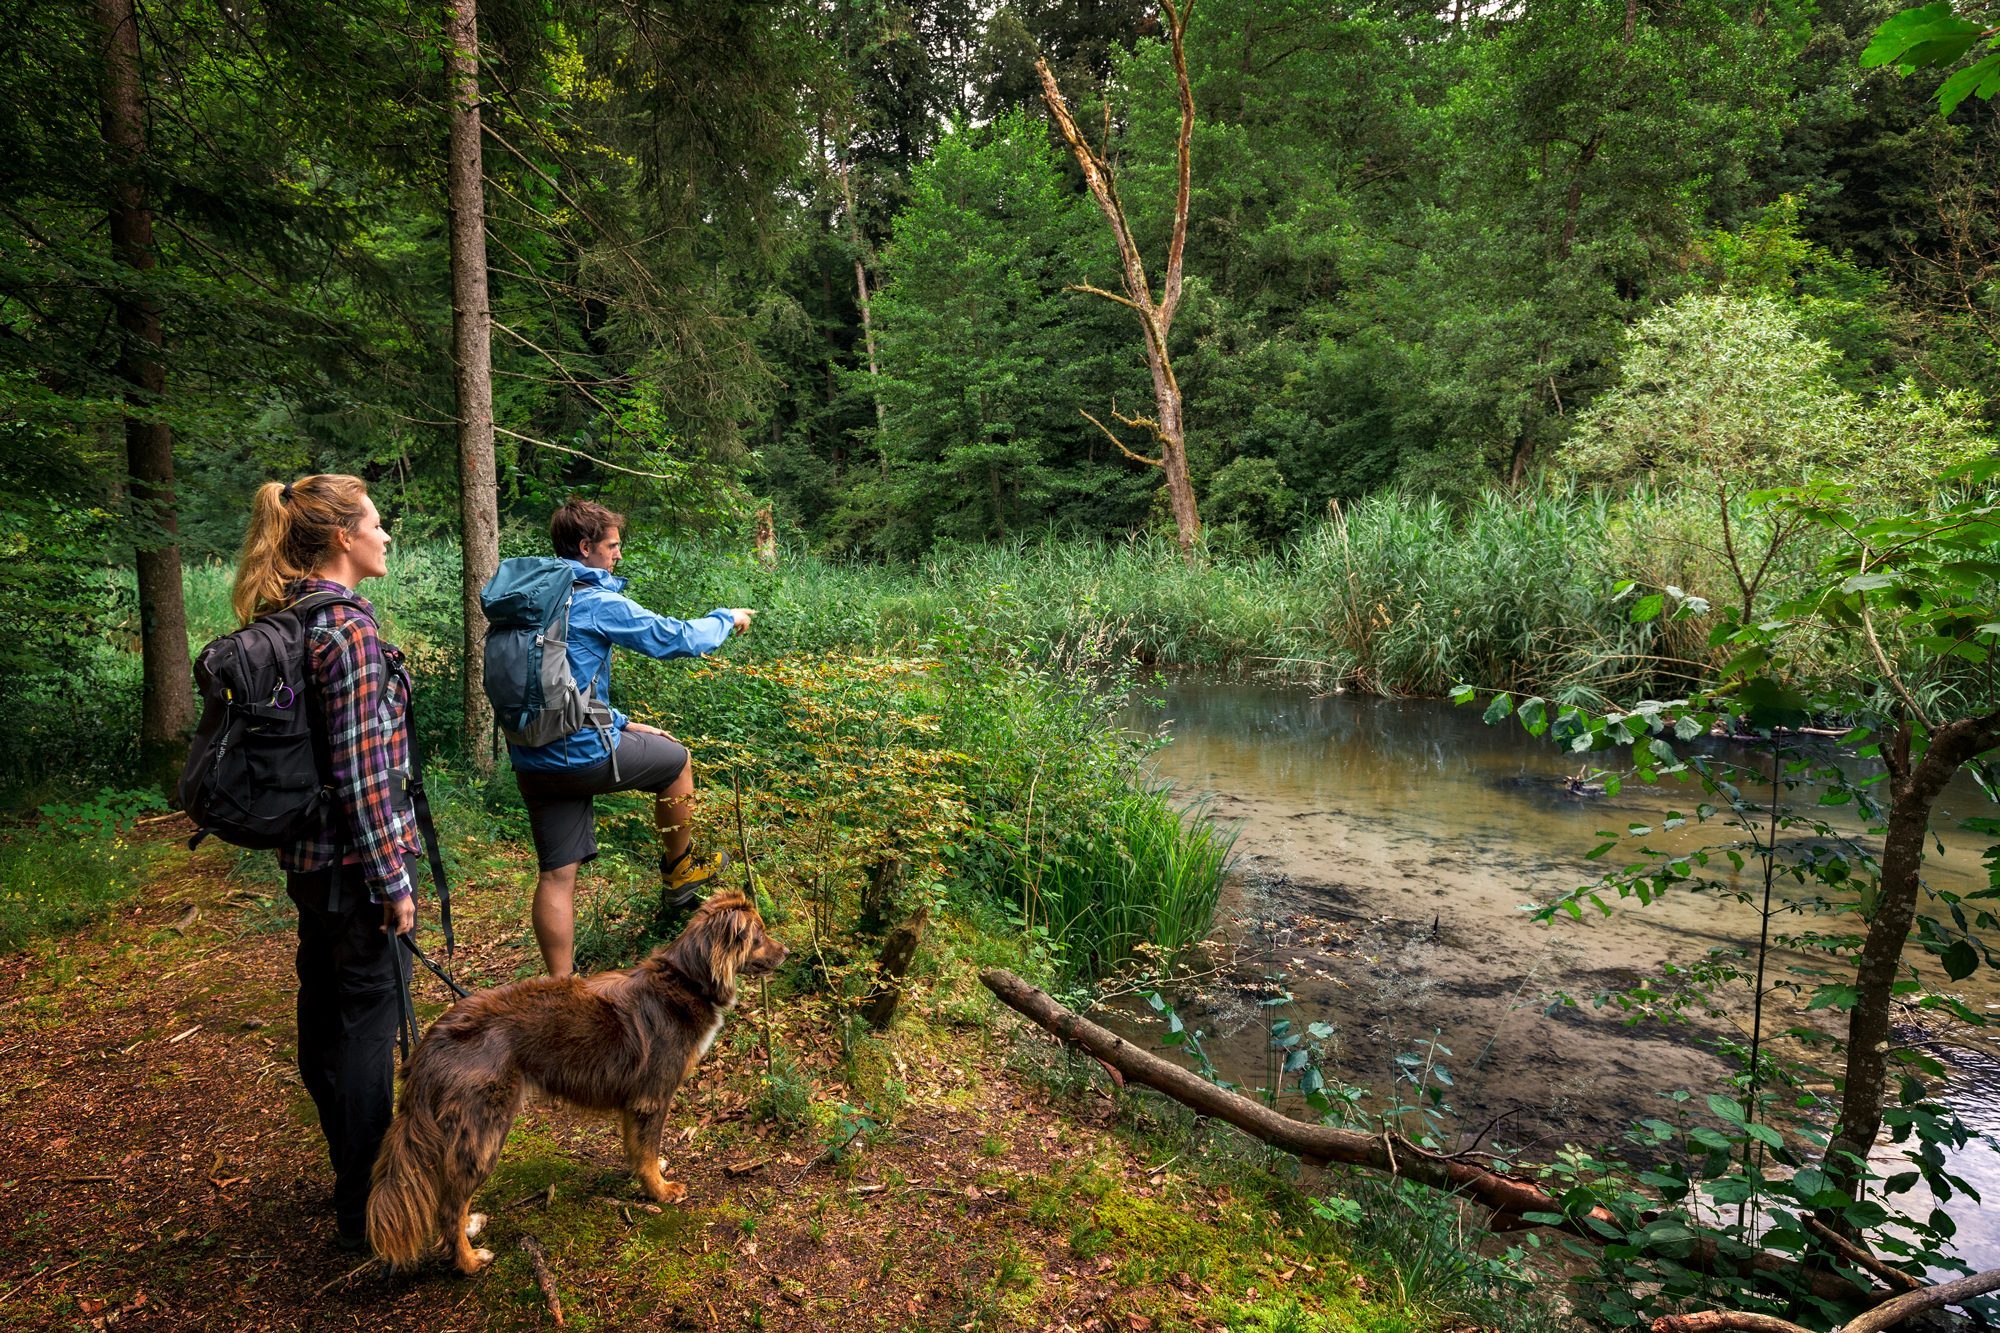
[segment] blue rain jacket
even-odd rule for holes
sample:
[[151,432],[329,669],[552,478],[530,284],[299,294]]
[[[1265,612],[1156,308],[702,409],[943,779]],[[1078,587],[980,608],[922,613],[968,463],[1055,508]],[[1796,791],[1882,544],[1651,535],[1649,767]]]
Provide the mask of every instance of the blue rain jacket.
[[[610,705],[610,658],[613,645],[659,659],[698,656],[710,653],[730,637],[735,619],[728,609],[717,609],[697,619],[685,621],[657,615],[622,595],[627,580],[570,559],[573,576],[584,584],[574,590],[568,630],[567,654],[571,671],[580,689],[589,686],[596,699]],[[515,769],[544,772],[585,769],[605,761],[611,754],[603,734],[588,724],[564,739],[542,747],[508,746]],[[614,749],[629,719],[614,707],[610,746]]]

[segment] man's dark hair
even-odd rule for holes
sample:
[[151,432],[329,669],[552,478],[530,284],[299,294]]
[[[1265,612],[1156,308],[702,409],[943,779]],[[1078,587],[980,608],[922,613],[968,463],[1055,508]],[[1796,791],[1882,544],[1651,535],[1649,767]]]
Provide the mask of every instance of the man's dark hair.
[[572,559],[581,559],[583,542],[597,543],[603,541],[611,531],[624,529],[626,522],[625,516],[591,500],[571,496],[552,515],[550,528],[552,543],[557,554]]

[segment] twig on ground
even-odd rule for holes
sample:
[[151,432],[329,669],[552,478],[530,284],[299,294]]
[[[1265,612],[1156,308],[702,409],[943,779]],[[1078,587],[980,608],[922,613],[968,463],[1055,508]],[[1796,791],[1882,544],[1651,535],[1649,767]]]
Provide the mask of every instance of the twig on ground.
[[566,1326],[560,1300],[543,1245],[534,1236],[523,1234],[518,1241],[519,1246],[528,1256],[537,1282],[554,1323],[558,1328]]
[[378,1259],[372,1257],[347,1272],[323,1285],[314,1292],[315,1298],[338,1286],[342,1285],[382,1262]]
[[552,1205],[556,1197],[556,1186],[552,1181],[545,1188],[532,1191],[505,1205],[504,1211],[511,1211],[525,1207],[540,1199],[544,1208]]
[[38,1280],[56,1276],[78,1266],[84,1260],[78,1259],[56,1268],[39,1273],[30,1274],[5,1292],[0,1294],[0,1303],[4,1301],[26,1286]]

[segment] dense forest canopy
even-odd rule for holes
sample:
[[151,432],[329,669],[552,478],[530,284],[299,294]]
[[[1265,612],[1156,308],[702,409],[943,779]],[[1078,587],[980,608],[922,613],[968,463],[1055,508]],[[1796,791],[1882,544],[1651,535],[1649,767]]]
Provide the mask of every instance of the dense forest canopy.
[[[913,6],[847,1],[813,5],[483,6],[487,203],[504,503],[527,514],[573,483],[623,488],[683,522],[713,523],[769,498],[783,526],[833,548],[898,554],[1046,529],[1118,533],[1157,523],[1155,478],[1118,455],[1078,409],[1145,398],[1144,369],[1126,313],[1065,289],[1113,280],[1117,255],[1044,114],[1029,63],[1045,54],[1112,159],[1140,246],[1158,253],[1171,215],[1175,87],[1151,8],[1131,3]],[[1826,374],[1870,402],[1921,400],[1991,425],[1999,130],[1987,100],[1938,115],[1932,81],[1861,69],[1856,57],[1890,6],[1572,0],[1443,9],[1208,0],[1187,38],[1196,126],[1186,312],[1173,331],[1196,486],[1223,540],[1268,543],[1338,501],[1393,483],[1456,494],[1544,466],[1619,372],[1628,329],[1678,296],[1723,290],[1771,301],[1830,352]],[[119,163],[100,134],[100,32],[80,4],[11,6],[1,237],[9,523],[82,530],[120,491],[108,444],[123,410],[113,303],[136,287],[163,312],[166,386],[151,410],[175,430],[182,540],[192,556],[231,549],[248,487],[265,475],[339,467],[390,480],[407,529],[450,513],[440,30],[401,6],[167,3],[138,9],[146,155]],[[134,172],[154,205],[156,267],[134,278],[106,244],[103,200]],[[655,477],[612,472],[553,444]]]
[[[1747,488],[1830,468],[1895,491],[1989,447],[2000,395],[2000,121],[1974,78],[1941,113],[1938,75],[1900,76],[1894,52],[1862,56],[1893,5],[1577,0],[1440,8],[1203,0],[1184,35],[1191,189],[1176,223],[1182,86],[1159,9],[1128,1],[912,6],[884,0],[725,6],[456,0],[479,19],[477,85],[499,525],[522,535],[576,488],[632,508],[653,534],[741,536],[764,506],[781,535],[829,554],[900,558],[1045,534],[1107,538],[1180,530],[1143,432],[1157,392],[1104,207],[1118,211],[1154,283],[1177,227],[1186,229],[1184,298],[1167,334],[1187,471],[1210,552],[1254,556],[1374,492],[1437,495],[1450,509],[1547,474],[1671,484],[1717,460]],[[370,477],[403,536],[453,538],[464,480],[454,365],[446,15],[388,5],[99,1],[9,7],[0,198],[1,592],[24,618],[0,656],[44,680],[13,702],[55,698],[107,641],[145,642],[148,753],[192,722],[169,694],[183,619],[172,569],[234,551],[250,491],[262,478],[338,469]],[[1105,169],[1100,201],[1048,116],[1040,60]],[[1951,17],[1965,74],[1985,68],[1977,25]],[[1708,320],[1727,355],[1688,356]]]

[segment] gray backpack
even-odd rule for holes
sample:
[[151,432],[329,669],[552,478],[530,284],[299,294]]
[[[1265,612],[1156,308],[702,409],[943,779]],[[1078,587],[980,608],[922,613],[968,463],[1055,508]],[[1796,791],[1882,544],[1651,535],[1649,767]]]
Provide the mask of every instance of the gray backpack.
[[481,592],[481,604],[489,623],[484,646],[485,692],[495,711],[496,725],[511,743],[534,748],[555,743],[589,724],[608,734],[613,725],[609,704],[595,699],[589,687],[579,687],[570,670],[566,651],[570,611],[576,587],[581,586],[568,562],[558,558],[528,557],[504,560]]

